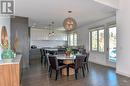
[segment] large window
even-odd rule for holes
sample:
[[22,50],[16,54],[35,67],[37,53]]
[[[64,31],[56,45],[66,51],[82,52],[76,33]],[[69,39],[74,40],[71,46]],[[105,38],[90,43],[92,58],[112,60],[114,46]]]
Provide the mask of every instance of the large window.
[[90,45],[90,50],[93,51],[104,52],[104,27],[97,27],[99,28],[95,28],[91,30],[90,30],[89,34],[90,38],[89,37],[90,43],[89,41]]
[[77,33],[70,33],[72,34],[68,34],[68,45],[71,46],[77,46]]
[[[89,49],[90,51],[103,52],[104,52],[104,50],[108,59],[109,57],[109,61],[114,62],[116,62],[117,57],[116,56],[116,50],[117,52],[116,48],[117,44],[116,46],[117,42],[117,35],[116,28],[117,30],[116,25],[109,25],[106,27],[106,31],[102,25],[102,27],[94,28],[90,29],[89,34],[89,47],[90,45]],[[104,46],[106,47],[106,51],[105,51]],[[106,41],[105,39],[106,37]]]

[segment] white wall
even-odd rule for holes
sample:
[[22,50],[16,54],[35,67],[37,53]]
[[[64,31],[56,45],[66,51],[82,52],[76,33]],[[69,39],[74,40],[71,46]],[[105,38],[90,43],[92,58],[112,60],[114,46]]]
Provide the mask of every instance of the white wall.
[[119,0],[93,0],[96,1],[105,5],[118,9],[120,7],[118,6]]
[[[1,42],[1,32],[2,26],[6,26],[7,31],[8,35],[9,42],[10,44],[10,18],[1,18],[0,16],[0,44]],[[0,46],[0,61],[1,59],[2,48]]]
[[[72,32],[77,32],[78,34],[78,45],[84,45],[87,51],[89,51],[89,32],[88,28],[99,26],[104,25],[106,29],[107,27],[106,28],[107,24],[109,23],[114,22],[116,21],[116,17],[114,16],[112,17],[111,17],[104,19],[98,21],[92,24],[84,26],[85,27],[79,28],[77,29]],[[106,54],[107,50],[106,52],[106,45],[105,48],[105,53],[90,52],[90,59],[88,59],[92,62],[97,63],[103,65],[114,67],[117,65],[114,63],[109,62],[107,58],[108,58]]]
[[118,57],[117,61],[116,70],[117,68],[117,73],[127,76],[129,76],[130,78],[130,9],[129,11],[130,5],[130,0],[118,0],[120,1],[119,6],[119,10],[117,12],[117,24],[118,28],[117,35],[118,35],[117,42],[118,43],[117,46],[117,59]]

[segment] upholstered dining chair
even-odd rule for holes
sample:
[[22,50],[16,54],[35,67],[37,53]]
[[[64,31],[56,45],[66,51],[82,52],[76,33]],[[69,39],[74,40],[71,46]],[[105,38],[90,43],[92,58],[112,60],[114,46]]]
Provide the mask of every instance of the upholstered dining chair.
[[[48,55],[49,65],[50,63],[49,68],[50,77],[51,79],[52,71],[53,70],[57,71],[56,72],[55,80],[57,80],[59,72],[60,73],[63,73],[60,71],[63,71],[61,70],[65,68],[68,69],[67,67],[69,66],[64,64],[63,65],[59,65],[58,62],[58,60],[56,56],[52,55]],[[68,70],[67,72],[67,77],[68,75]],[[63,74],[61,74],[61,75],[62,75]]]
[[[68,64],[68,68],[69,68],[69,67],[74,69],[75,71],[75,78],[77,81],[77,76],[79,68],[80,69],[82,69],[83,77],[85,77],[83,64],[85,56],[86,55],[77,55],[74,61],[74,63]],[[68,71],[70,70],[66,70]],[[68,73],[69,73],[70,72],[68,72]]]

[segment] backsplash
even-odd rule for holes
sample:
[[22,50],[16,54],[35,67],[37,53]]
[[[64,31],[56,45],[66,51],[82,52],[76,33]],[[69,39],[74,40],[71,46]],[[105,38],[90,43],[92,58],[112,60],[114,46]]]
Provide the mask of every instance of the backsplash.
[[34,41],[31,41],[31,45],[29,46],[34,45],[36,45],[38,49],[39,48],[46,47],[50,47],[54,48],[54,47],[67,45],[67,41],[60,40],[62,41],[58,40],[38,40]]

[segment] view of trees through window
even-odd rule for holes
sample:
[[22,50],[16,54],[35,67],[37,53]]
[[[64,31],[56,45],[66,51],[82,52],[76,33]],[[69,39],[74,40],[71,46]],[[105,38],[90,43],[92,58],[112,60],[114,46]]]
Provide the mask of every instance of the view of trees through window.
[[97,31],[92,31],[92,49],[93,51],[97,51]]
[[104,52],[104,28],[103,30],[99,30],[99,52]]

